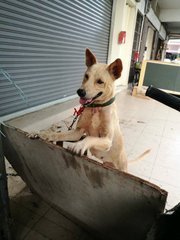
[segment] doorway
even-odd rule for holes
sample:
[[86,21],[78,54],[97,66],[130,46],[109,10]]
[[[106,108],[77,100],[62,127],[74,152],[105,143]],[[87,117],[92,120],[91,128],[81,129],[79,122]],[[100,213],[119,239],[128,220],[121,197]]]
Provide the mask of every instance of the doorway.
[[150,27],[148,27],[147,40],[146,38],[145,50],[143,58],[143,60],[150,60],[151,58],[152,49],[154,36],[154,30]]

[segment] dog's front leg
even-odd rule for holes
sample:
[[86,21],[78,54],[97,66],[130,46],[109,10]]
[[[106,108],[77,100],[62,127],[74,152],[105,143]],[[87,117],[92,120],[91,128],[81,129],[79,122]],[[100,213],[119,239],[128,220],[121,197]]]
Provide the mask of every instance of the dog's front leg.
[[92,148],[96,150],[104,151],[108,151],[110,148],[112,144],[112,141],[107,137],[103,137],[101,138],[88,136],[81,141],[76,142],[78,143],[73,143],[67,148],[74,152],[81,155],[82,157],[87,150]]
[[80,128],[76,128],[75,130],[71,130],[66,132],[49,132],[43,131],[39,133],[39,137],[45,140],[56,142],[61,141],[76,141],[80,140],[80,138],[84,135],[85,131],[84,129]]

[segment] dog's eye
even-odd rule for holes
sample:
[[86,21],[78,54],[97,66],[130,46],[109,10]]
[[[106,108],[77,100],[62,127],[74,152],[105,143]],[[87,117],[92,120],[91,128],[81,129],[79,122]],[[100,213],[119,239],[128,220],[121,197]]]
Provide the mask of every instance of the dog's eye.
[[88,80],[89,77],[88,74],[85,74],[84,79],[87,80]]
[[104,82],[100,79],[98,79],[97,82],[99,84],[103,84]]

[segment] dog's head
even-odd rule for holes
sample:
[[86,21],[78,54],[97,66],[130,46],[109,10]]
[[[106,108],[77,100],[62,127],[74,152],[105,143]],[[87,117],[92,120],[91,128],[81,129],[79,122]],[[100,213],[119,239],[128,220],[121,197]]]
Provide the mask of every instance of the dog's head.
[[122,68],[122,63],[120,59],[116,59],[114,62],[109,65],[105,64],[97,63],[96,57],[93,54],[89,49],[86,49],[86,63],[87,69],[85,73],[83,81],[81,86],[77,91],[78,96],[79,94],[80,99],[80,103],[84,105],[94,102],[101,103],[105,102],[110,99],[114,96],[114,81],[120,77],[121,76]]

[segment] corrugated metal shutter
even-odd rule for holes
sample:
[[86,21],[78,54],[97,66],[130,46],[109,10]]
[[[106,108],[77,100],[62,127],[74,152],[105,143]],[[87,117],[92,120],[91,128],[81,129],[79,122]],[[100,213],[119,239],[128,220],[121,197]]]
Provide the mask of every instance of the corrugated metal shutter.
[[[82,80],[84,69],[84,52],[87,47],[96,53],[99,61],[106,62],[107,58],[112,6],[112,0],[42,0],[0,0],[0,116],[4,115],[44,103],[74,95]],[[6,77],[3,75],[4,71],[8,73],[11,80],[21,88],[27,99],[28,105],[23,101],[14,85],[8,81]]]

